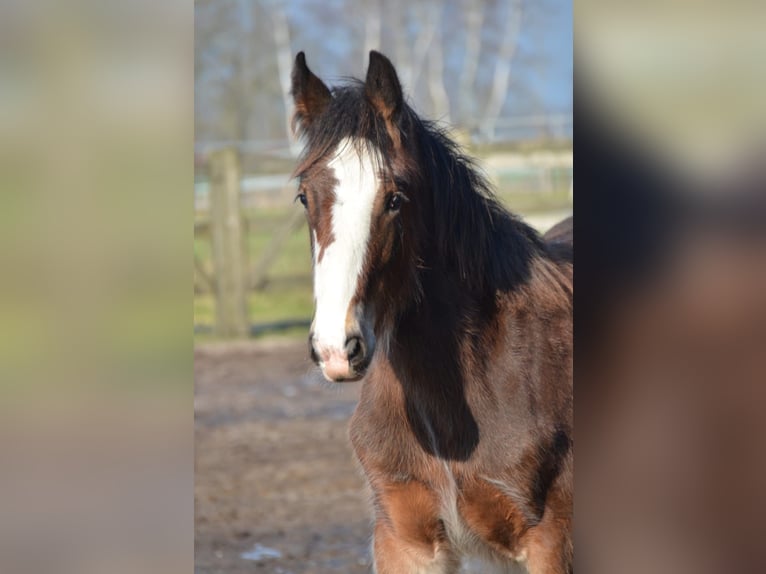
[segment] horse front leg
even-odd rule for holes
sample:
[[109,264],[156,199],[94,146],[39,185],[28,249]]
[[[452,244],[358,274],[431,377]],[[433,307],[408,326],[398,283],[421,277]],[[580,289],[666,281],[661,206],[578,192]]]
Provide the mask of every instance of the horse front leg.
[[527,569],[530,574],[573,574],[573,543],[571,537],[571,519],[554,519],[548,513],[541,523],[531,529],[527,536]]
[[388,484],[376,492],[376,521],[373,548],[375,570],[376,574],[456,574],[460,567],[460,560],[451,547],[447,538],[443,523],[438,516],[438,503],[435,494],[422,484],[414,482]]
[[399,537],[386,525],[379,522],[375,528],[373,548],[375,570],[375,574],[456,574],[460,567],[460,561],[449,548],[443,545],[436,545],[420,543]]

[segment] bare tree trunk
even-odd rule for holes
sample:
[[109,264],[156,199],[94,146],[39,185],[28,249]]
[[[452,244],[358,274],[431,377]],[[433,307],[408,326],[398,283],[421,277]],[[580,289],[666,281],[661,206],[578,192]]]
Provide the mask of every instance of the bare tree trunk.
[[276,49],[276,55],[285,114],[285,128],[292,155],[297,157],[300,150],[300,145],[292,135],[291,122],[293,111],[293,102],[290,94],[291,86],[291,69],[293,56],[290,41],[288,21],[283,1],[279,0],[273,3],[271,14],[273,32]]
[[407,26],[408,22],[407,13],[407,8],[408,4],[406,0],[396,0],[388,4],[394,12],[394,23],[395,36],[394,34],[396,64],[400,80],[406,92],[412,89],[412,54],[409,48],[409,40],[407,32]]
[[467,18],[466,37],[463,63],[459,80],[458,103],[458,119],[467,127],[474,118],[474,95],[472,89],[476,80],[481,48],[481,33],[483,25],[484,13],[482,6],[473,0],[465,0],[465,9]]
[[365,18],[365,41],[363,57],[363,66],[366,67],[368,62],[368,55],[371,50],[380,50],[381,44],[381,11],[380,0],[367,0],[366,5],[367,8]]
[[238,83],[237,92],[237,105],[239,112],[236,129],[236,139],[241,142],[247,140],[250,134],[249,129],[253,109],[252,79],[253,47],[254,12],[250,3],[246,1],[240,0],[239,5],[240,16],[239,20],[242,27],[242,38],[239,48],[238,71],[236,79]]
[[430,1],[427,7],[423,8],[421,4],[417,4],[418,8],[416,15],[417,21],[421,23],[420,29],[416,38],[413,50],[414,59],[410,84],[410,90],[415,91],[436,32],[437,22],[439,11],[439,3],[435,1]]
[[[428,86],[433,106],[434,117],[441,121],[450,122],[450,104],[448,95],[444,85],[444,74],[441,27],[440,23],[437,21],[435,28],[433,40],[431,44],[429,52],[428,73]],[[438,9],[435,13],[439,14]]]
[[512,60],[518,45],[519,34],[523,17],[523,0],[514,0],[509,7],[510,13],[508,19],[508,26],[497,56],[493,82],[487,105],[484,125],[487,135],[492,136],[494,132],[494,127],[499,117],[506,98],[509,83]]

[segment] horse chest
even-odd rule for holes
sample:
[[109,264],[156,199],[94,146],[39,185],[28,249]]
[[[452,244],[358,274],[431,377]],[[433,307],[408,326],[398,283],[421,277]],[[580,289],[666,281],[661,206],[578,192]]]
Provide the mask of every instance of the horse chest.
[[524,559],[524,551],[520,544],[520,539],[527,526],[520,510],[507,492],[514,488],[484,475],[482,466],[475,461],[460,463],[446,461],[424,451],[419,442],[406,427],[391,424],[384,433],[367,426],[369,422],[355,417],[351,426],[352,438],[362,433],[366,438],[363,445],[355,444],[357,454],[378,501],[394,521],[405,531],[420,533],[424,539],[432,536],[435,528],[426,528],[423,524],[439,524],[438,528],[456,550],[464,555],[480,555],[516,561]]

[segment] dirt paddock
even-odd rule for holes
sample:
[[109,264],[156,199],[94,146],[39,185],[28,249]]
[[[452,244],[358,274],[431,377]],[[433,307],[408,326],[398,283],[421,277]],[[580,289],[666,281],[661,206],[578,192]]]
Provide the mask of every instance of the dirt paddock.
[[[348,420],[358,399],[360,384],[334,385],[325,382],[308,361],[305,342],[239,343],[200,346],[195,352],[195,573],[350,574],[371,572],[370,545],[371,523],[366,486],[353,456],[347,433]],[[463,572],[482,572],[481,567],[466,564]]]
[[258,572],[281,574],[359,573],[370,571],[369,538],[371,530],[364,482],[356,466],[347,436],[347,423],[357,400],[360,385],[330,386],[309,365],[305,344],[298,342],[273,344],[249,343],[202,347],[195,351],[195,570],[196,574]]

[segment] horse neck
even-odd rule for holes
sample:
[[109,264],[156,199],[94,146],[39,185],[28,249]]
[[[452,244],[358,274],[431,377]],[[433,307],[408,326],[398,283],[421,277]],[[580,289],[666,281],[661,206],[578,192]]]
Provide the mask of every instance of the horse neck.
[[[489,336],[489,331],[496,324],[498,312],[496,293],[506,287],[495,281],[495,270],[498,266],[491,261],[486,261],[486,269],[493,268],[492,273],[481,282],[467,280],[451,262],[445,260],[434,243],[425,248],[430,257],[424,268],[418,270],[419,294],[413,294],[395,324],[392,335],[396,344],[390,358],[405,370],[408,380],[415,381],[419,379],[440,380],[439,385],[433,390],[444,397],[444,389],[448,387],[462,388],[471,364],[487,362],[483,344],[474,344]],[[492,251],[481,254],[487,258],[500,256]],[[432,365],[428,373],[421,369],[420,365]],[[422,391],[427,392],[428,387],[418,383]]]
[[469,381],[471,374],[465,351],[471,347],[462,324],[474,321],[475,310],[465,301],[456,305],[454,297],[460,294],[454,281],[445,281],[440,286],[438,295],[427,295],[417,306],[413,306],[400,317],[392,334],[392,339],[387,346],[386,366],[383,370],[384,376],[375,379],[379,390],[385,396],[402,396],[402,404],[386,400],[382,403],[397,410],[402,409],[409,422],[409,428],[422,448],[430,454],[452,460],[467,460],[478,444],[478,425],[469,405],[472,386]]
[[445,139],[422,132],[414,139],[420,143],[420,161],[424,174],[418,195],[424,199],[419,205],[430,205],[432,210],[423,214],[422,239],[416,272],[418,289],[414,289],[392,332],[400,357],[392,356],[406,365],[431,361],[438,362],[445,378],[458,386],[464,380],[465,369],[487,362],[486,347],[480,342],[497,330],[498,310],[497,293],[514,291],[531,278],[533,259],[542,253],[542,244],[537,234],[506,211],[487,195],[486,185],[471,167]]
[[441,280],[447,284],[447,292],[451,294],[453,285],[474,299],[481,299],[498,291],[508,291],[529,279],[531,260],[545,249],[536,232],[508,212],[495,200],[484,179],[447,138],[426,132],[419,137],[421,162],[424,172],[422,196],[431,199],[430,221],[425,226],[428,230],[426,251],[428,255],[426,265],[438,272]]
[[534,231],[477,189],[450,190],[444,181],[434,181],[429,185],[437,203],[439,193],[445,193],[454,204],[448,213],[433,213],[434,221],[425,226],[429,230],[424,248],[425,258],[423,269],[418,270],[425,308],[433,307],[459,310],[463,319],[474,319],[487,312],[487,302],[493,302],[498,293],[516,290],[531,279],[534,259],[545,255],[545,249],[539,237]]

